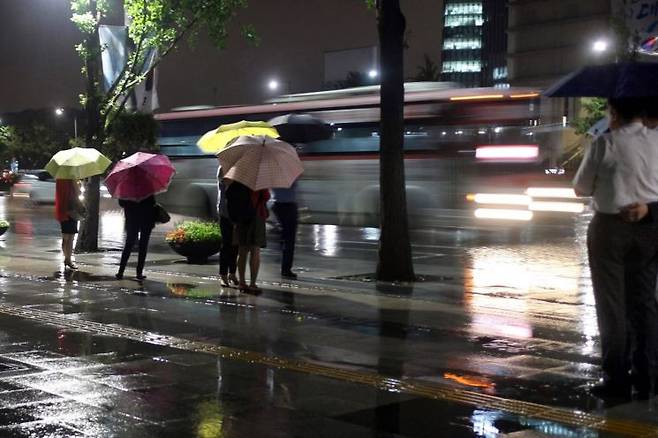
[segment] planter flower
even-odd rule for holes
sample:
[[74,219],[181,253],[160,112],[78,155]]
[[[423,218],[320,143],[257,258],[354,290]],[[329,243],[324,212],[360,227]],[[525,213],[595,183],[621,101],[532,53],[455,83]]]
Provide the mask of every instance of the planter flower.
[[202,264],[206,262],[209,256],[213,255],[219,252],[222,240],[219,225],[214,222],[192,221],[186,221],[177,225],[174,230],[166,234],[165,240],[174,251],[187,258],[188,263]]
[[4,234],[8,229],[10,225],[6,220],[0,220],[0,236]]

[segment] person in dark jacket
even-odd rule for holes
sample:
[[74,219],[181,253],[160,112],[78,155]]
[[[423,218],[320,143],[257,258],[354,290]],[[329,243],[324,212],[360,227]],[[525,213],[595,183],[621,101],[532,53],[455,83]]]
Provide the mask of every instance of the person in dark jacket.
[[219,217],[222,240],[220,255],[219,272],[222,286],[229,287],[231,284],[236,285],[240,284],[236,275],[237,266],[238,246],[234,243],[233,238],[234,225],[229,216],[226,192],[230,180],[225,180],[220,166],[217,173],[218,191],[217,213]]
[[297,180],[290,188],[273,188],[271,191],[273,201],[272,210],[280,223],[281,229],[281,243],[282,251],[281,276],[290,279],[297,279],[297,274],[292,271],[298,220],[298,209],[296,195]]
[[119,270],[115,278],[122,279],[126,265],[135,242],[139,239],[139,247],[138,260],[136,270],[136,279],[141,280],[146,278],[143,273],[147,252],[148,244],[151,232],[155,225],[155,200],[154,196],[150,196],[139,202],[119,199],[119,205],[124,209],[126,238],[121,258]]

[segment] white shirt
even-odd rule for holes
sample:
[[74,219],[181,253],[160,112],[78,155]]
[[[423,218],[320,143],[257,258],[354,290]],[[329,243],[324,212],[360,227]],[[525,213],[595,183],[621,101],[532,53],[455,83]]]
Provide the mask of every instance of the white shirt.
[[574,187],[579,194],[592,195],[592,206],[597,212],[615,214],[623,207],[635,202],[647,203],[658,201],[658,131],[647,129],[642,123],[632,123],[601,136],[593,142],[587,151],[573,182]]

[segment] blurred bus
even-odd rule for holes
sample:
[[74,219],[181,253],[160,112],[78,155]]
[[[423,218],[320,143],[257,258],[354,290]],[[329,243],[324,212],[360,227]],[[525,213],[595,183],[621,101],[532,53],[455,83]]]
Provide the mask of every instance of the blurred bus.
[[[547,126],[540,123],[540,96],[538,90],[523,88],[457,88],[451,83],[405,83],[405,122],[404,143],[408,209],[411,226],[422,227],[486,222],[525,223],[546,218],[567,217],[583,210],[583,204],[575,196],[557,163],[562,151],[563,126]],[[162,152],[171,158],[178,171],[168,192],[162,195],[161,202],[172,211],[196,215],[215,215],[217,158],[204,154],[196,145],[196,141],[206,132],[223,124],[244,120],[267,120],[285,113],[305,113],[321,119],[333,127],[333,138],[326,140],[297,145],[305,170],[299,185],[299,203],[303,222],[377,227],[379,204],[379,87],[354,88],[283,96],[261,105],[212,108],[192,108],[156,115],[160,125],[159,144]]]

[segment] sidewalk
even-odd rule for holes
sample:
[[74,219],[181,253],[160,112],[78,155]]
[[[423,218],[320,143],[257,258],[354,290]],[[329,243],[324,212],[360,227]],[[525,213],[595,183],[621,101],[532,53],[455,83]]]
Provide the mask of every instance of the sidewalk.
[[[428,280],[412,285],[394,285],[344,279],[375,272],[376,231],[306,226],[301,229],[298,256],[300,281],[282,281],[278,276],[278,256],[272,241],[264,254],[261,297],[218,286],[216,257],[206,265],[188,265],[162,242],[163,229],[154,233],[143,284],[133,280],[134,256],[123,281],[114,280],[121,244],[112,236],[100,242],[105,252],[78,255],[79,271],[65,276],[59,272],[57,237],[27,238],[15,232],[6,236],[1,254],[0,291],[0,436],[27,436],[27,432],[51,432],[56,436],[348,436],[410,436],[537,436],[541,434],[568,436],[651,436],[658,433],[655,402],[604,406],[587,395],[587,387],[597,378],[598,338],[591,328],[591,305],[580,305],[580,292],[569,288],[582,282],[581,273],[557,265],[533,267],[527,244],[512,251],[523,256],[526,272],[513,265],[512,274],[477,253],[493,248],[451,246],[429,239],[415,248],[416,268]],[[494,248],[494,262],[506,256],[507,247]],[[505,282],[490,276],[503,273]]]

